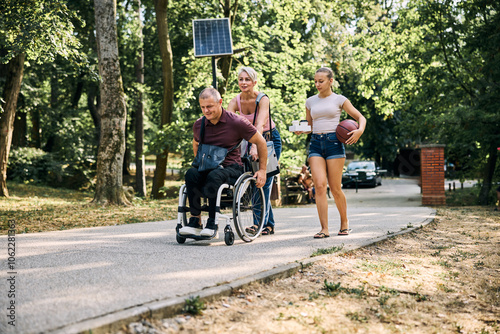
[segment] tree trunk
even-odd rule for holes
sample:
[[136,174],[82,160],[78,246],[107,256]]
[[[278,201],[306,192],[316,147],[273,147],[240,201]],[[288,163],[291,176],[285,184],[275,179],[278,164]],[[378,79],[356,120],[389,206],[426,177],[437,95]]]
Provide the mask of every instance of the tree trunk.
[[25,54],[23,53],[13,58],[9,61],[3,99],[5,101],[2,106],[4,111],[0,115],[0,197],[9,197],[6,181],[7,175],[7,164],[12,138],[15,115],[19,93],[23,76]]
[[[24,112],[20,112],[16,114],[14,122],[12,139],[11,143],[11,147],[17,148],[18,147],[27,147],[27,114]],[[22,100],[19,97],[18,100]],[[21,108],[22,110],[22,106],[18,106]]]
[[95,19],[99,65],[99,72],[101,77],[100,88],[101,103],[100,114],[101,131],[97,162],[96,190],[93,203],[100,204],[115,204],[126,205],[130,204],[127,191],[123,186],[123,177],[122,172],[125,147],[126,105],[119,63],[116,23],[116,4],[114,0],[95,0]]
[[[161,127],[171,122],[171,120],[173,109],[173,58],[169,35],[168,27],[167,14],[168,0],[155,0],[154,2],[155,6],[156,18],[159,41],[162,63],[163,95],[163,102],[161,116]],[[157,155],[156,160],[156,166],[152,190],[152,197],[156,199],[162,197],[159,192],[160,188],[164,186],[165,182],[167,161],[168,159],[168,150],[164,150],[161,154]]]
[[[57,69],[57,64],[53,64],[51,68],[50,85],[50,108],[55,111],[54,116],[50,121],[53,128],[57,128],[63,115],[60,114],[59,103],[59,97],[60,93],[59,84],[59,77]],[[57,151],[56,138],[56,133],[52,132],[47,138],[46,143],[43,149],[48,152],[52,152]]]
[[495,144],[491,144],[488,151],[489,154],[485,168],[484,174],[483,175],[484,177],[482,185],[479,196],[479,205],[488,205],[489,199],[489,194],[490,192],[496,165],[497,155],[497,148]]
[[100,102],[100,96],[96,93],[98,93],[98,88],[94,83],[89,83],[87,91],[87,100],[88,108],[94,124],[95,129],[94,132],[95,140],[97,148],[96,152],[96,156],[99,148],[100,138],[101,121],[99,112],[101,103]]
[[35,147],[36,148],[41,148],[40,127],[40,112],[38,108],[32,108],[30,111],[31,120],[32,124],[31,133],[31,146]]
[[[144,108],[142,98],[142,91],[139,89],[137,100],[137,107],[135,121],[135,153],[136,175],[136,193],[141,197],[146,197],[146,190],[145,169],[143,157],[144,139]],[[142,87],[144,83],[144,56],[143,45],[142,24],[140,20],[141,1],[137,0],[137,14],[139,18],[140,30],[140,53],[137,60],[136,73],[137,83]]]

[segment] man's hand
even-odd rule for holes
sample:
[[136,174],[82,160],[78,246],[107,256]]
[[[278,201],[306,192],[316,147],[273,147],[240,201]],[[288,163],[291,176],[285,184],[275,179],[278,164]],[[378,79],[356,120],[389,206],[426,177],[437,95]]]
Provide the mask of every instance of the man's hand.
[[255,145],[251,145],[256,147],[258,152],[259,164],[259,170],[253,175],[256,179],[256,184],[259,189],[265,184],[267,175],[267,145],[265,140],[259,132],[257,132],[250,138],[249,142]]
[[254,175],[253,177],[256,179],[256,186],[259,188],[263,187],[265,185],[267,173],[266,170],[258,170]]

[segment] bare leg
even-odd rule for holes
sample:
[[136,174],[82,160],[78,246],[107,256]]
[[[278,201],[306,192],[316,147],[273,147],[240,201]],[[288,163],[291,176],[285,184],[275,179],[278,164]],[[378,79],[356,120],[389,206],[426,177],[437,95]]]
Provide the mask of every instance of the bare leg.
[[327,167],[325,159],[318,157],[314,156],[309,158],[309,161],[311,169],[311,173],[314,181],[316,192],[316,202],[317,210],[321,226],[321,230],[320,232],[326,234],[324,235],[329,235],[328,226],[328,210],[327,193],[326,195],[327,187]]
[[342,177],[342,172],[345,160],[345,157],[340,159],[331,159],[327,160],[328,176],[328,182],[338,210],[340,217],[341,222],[340,226],[340,230],[347,229],[349,228],[349,224],[347,216],[347,206],[345,194],[343,192],[341,187]]

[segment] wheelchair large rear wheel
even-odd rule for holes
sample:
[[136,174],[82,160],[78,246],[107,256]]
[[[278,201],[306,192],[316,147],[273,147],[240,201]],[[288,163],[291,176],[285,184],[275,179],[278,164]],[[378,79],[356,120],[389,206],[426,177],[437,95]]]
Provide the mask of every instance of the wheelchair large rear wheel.
[[[233,202],[233,214],[235,229],[240,238],[246,242],[250,242],[259,236],[262,230],[264,222],[264,214],[265,210],[264,203],[264,193],[262,188],[256,188],[256,179],[249,175],[240,180],[240,181],[235,187]],[[256,225],[255,229],[251,228]]]

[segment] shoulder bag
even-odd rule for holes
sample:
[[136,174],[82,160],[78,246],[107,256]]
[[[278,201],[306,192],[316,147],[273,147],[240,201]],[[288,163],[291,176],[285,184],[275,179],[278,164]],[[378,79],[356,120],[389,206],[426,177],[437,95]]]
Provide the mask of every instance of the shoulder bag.
[[[267,147],[267,169],[266,167],[267,174],[267,178],[271,177],[280,173],[280,169],[279,164],[272,139],[271,118],[271,108],[269,105],[269,115],[270,141],[266,141]],[[259,170],[259,159],[253,160],[249,153],[249,146],[247,149],[246,160],[251,169],[254,173]],[[263,93],[259,93],[256,100],[256,107],[254,115],[253,123],[254,127],[259,103],[262,97],[267,95]]]
[[200,140],[196,156],[192,163],[192,167],[198,168],[199,172],[207,171],[216,169],[223,168],[222,164],[226,157],[228,153],[232,151],[238,147],[242,143],[239,143],[229,150],[225,148],[213,145],[205,144],[203,143],[205,128],[205,121],[206,117],[204,116],[202,119],[200,129]]

